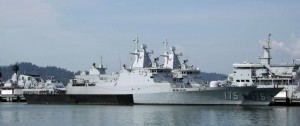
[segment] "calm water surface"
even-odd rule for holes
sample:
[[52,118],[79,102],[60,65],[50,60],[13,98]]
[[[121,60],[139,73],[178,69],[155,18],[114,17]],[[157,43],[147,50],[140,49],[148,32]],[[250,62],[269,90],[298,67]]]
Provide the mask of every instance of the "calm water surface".
[[156,106],[146,105],[124,106],[85,105],[29,105],[25,103],[0,103],[0,126],[129,126],[134,125],[138,126],[147,125],[175,126],[179,125],[186,126],[201,125],[205,126],[214,125],[226,125],[230,126],[235,125],[254,125],[258,126],[267,125],[276,125],[281,126],[285,125],[294,126],[300,125],[300,107],[252,107],[230,106]]

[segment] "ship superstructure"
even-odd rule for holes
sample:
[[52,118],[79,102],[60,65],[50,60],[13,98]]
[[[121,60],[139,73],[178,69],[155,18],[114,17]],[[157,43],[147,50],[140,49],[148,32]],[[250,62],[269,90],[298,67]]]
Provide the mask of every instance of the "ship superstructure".
[[166,68],[172,69],[172,73],[174,81],[185,83],[191,85],[189,86],[194,86],[198,87],[202,85],[203,85],[203,83],[201,79],[201,72],[199,68],[195,68],[194,66],[190,66],[186,63],[188,63],[188,59],[183,60],[182,63],[180,62],[179,57],[182,56],[182,53],[177,54],[175,51],[176,51],[176,48],[174,47],[170,47],[171,52],[168,52],[167,50],[168,46],[168,42],[166,39],[166,42],[164,42],[165,51],[163,55],[160,56],[164,57],[164,62],[163,67]]

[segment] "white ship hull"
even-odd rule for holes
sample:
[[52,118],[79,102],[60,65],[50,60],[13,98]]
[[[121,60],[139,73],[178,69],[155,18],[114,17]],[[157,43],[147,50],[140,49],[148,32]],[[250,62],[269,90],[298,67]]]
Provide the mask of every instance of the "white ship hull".
[[134,94],[133,95],[135,104],[172,104],[193,105],[239,105],[243,102],[244,98],[243,95],[247,95],[253,88],[246,87],[244,88],[216,88],[212,89],[212,88],[206,90],[196,91],[171,92],[159,93]]
[[110,95],[129,94],[133,94],[133,100],[134,104],[167,104],[190,105],[238,105],[242,104],[245,95],[248,95],[251,91],[255,89],[255,87],[218,87],[201,89],[197,88],[172,88],[165,86],[159,85],[152,86],[135,88],[135,89],[123,87],[103,87],[97,86],[91,87],[85,86],[87,87],[67,87],[67,94],[78,94],[95,95],[95,94],[99,95],[103,94]]

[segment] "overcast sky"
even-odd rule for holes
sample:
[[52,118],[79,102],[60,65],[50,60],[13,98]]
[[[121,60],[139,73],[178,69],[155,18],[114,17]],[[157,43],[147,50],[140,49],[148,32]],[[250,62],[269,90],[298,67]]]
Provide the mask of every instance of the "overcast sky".
[[[180,59],[189,59],[190,64],[198,67],[205,72],[214,72],[228,74],[232,72],[232,64],[246,61],[251,62],[258,62],[257,58],[261,55],[262,51],[259,41],[265,39],[269,33],[272,33],[273,43],[273,63],[291,62],[291,57],[300,58],[300,1],[294,0],[287,1],[279,0],[254,0],[248,1],[224,0],[190,0],[186,1],[178,0],[99,0],[0,0],[0,65],[8,65],[17,62],[31,62],[40,66],[56,66],[73,71],[89,69],[94,61],[99,64],[101,55],[104,61],[104,65],[111,71],[118,71],[121,63],[130,65],[133,57],[128,54],[134,50],[134,43],[132,40],[138,35],[141,43],[148,45],[148,50],[154,50],[152,58],[157,57],[163,53],[163,41],[167,38],[170,46],[175,46],[178,52],[182,52],[184,56]],[[163,58],[160,58],[160,62],[163,63]]]

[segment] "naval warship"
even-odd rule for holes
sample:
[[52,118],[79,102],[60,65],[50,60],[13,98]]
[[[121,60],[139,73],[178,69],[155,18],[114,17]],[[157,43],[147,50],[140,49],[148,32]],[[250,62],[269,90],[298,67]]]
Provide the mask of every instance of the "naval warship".
[[[91,99],[96,99],[102,96],[108,96],[112,97],[131,94],[133,97],[133,104],[170,104],[193,105],[239,105],[244,101],[244,96],[249,94],[252,90],[256,88],[255,86],[223,86],[209,85],[201,83],[192,83],[183,81],[184,78],[175,77],[173,69],[164,67],[158,64],[158,57],[152,62],[150,56],[154,52],[148,52],[146,44],[141,44],[141,50],[139,50],[139,41],[137,37],[135,40],[136,47],[134,52],[129,54],[135,55],[135,59],[132,66],[128,68],[125,64],[119,73],[106,74],[106,69],[101,62],[99,67],[94,63],[88,73],[84,72],[70,80],[66,87],[66,96],[82,96],[75,99],[76,103],[80,103],[79,99],[84,100],[88,100],[91,105],[96,100],[89,100]],[[189,71],[183,74],[191,74],[191,72]],[[129,98],[122,98],[126,101]],[[37,94],[35,97],[39,97]],[[194,71],[199,73],[199,71]]]
[[286,103],[290,104],[291,103],[299,103],[300,101],[299,83],[297,84],[295,80],[300,65],[294,62],[291,64],[270,64],[271,56],[271,52],[270,54],[272,40],[271,42],[271,37],[270,39],[271,34],[269,34],[268,38],[262,42],[263,50],[263,55],[259,58],[261,63],[246,63],[248,62],[241,63],[237,63],[233,64],[233,73],[228,76],[228,80],[231,84],[236,85],[240,84],[249,85],[256,85],[258,88],[254,90],[248,95],[246,96],[244,101],[243,101],[242,105],[269,105],[272,100],[276,100],[272,102]]
[[[61,88],[62,87],[64,87],[62,83],[58,82],[53,80],[53,77],[49,78],[50,79],[45,80],[38,75],[32,74],[20,74],[19,71],[19,66],[16,64],[12,66],[14,72],[11,78],[12,79],[7,80],[1,87],[0,98],[2,102],[24,102],[28,99],[25,99],[24,94],[24,90],[33,90],[45,88],[49,89],[50,84],[51,85],[54,85]],[[50,80],[52,81],[47,81]]]
[[[87,104],[108,105],[132,105],[133,103],[133,98],[132,94],[89,94],[80,92],[78,93],[73,93],[68,89],[71,85],[65,86],[60,82],[54,81],[56,80],[50,79],[52,80],[46,80],[45,83],[39,83],[34,86],[30,88],[23,89],[23,94],[26,99],[27,104]],[[84,88],[86,88],[90,86],[95,86],[95,84],[93,83],[88,83],[88,81],[84,80],[85,81],[80,80],[76,81],[75,79],[71,79],[70,81],[72,87],[80,87],[84,89],[81,90],[85,90]],[[95,64],[94,64],[92,69],[91,69],[90,73],[93,74],[97,68],[95,68]],[[80,75],[83,76],[85,75]]]
[[[168,45],[167,39],[164,43],[165,48],[165,52],[162,56],[166,59],[163,65],[166,68],[171,68],[173,73],[173,78],[181,80],[185,83],[189,83],[194,86],[198,86],[199,83],[203,83],[201,79],[200,71],[199,68],[195,68],[192,66],[187,65],[188,59],[183,60],[182,64],[179,59],[179,56],[182,56],[182,53],[178,54],[175,53],[176,48],[172,47],[170,48],[171,52],[167,52],[167,43]],[[269,105],[271,102],[274,96],[278,94],[282,89],[283,88],[275,88],[271,87],[273,88],[258,88],[253,90],[249,95],[245,95],[244,98],[245,98],[241,105]],[[246,76],[242,76],[244,74],[249,74],[244,71],[246,67],[244,66],[243,68],[235,66],[234,68],[237,68],[233,71],[241,76],[235,76],[230,75],[231,79],[231,81],[211,81],[210,83],[210,87],[229,86],[254,86],[254,84],[249,82],[249,78],[245,79]],[[237,83],[236,81],[232,81],[233,80],[240,80],[244,81],[242,82]]]

